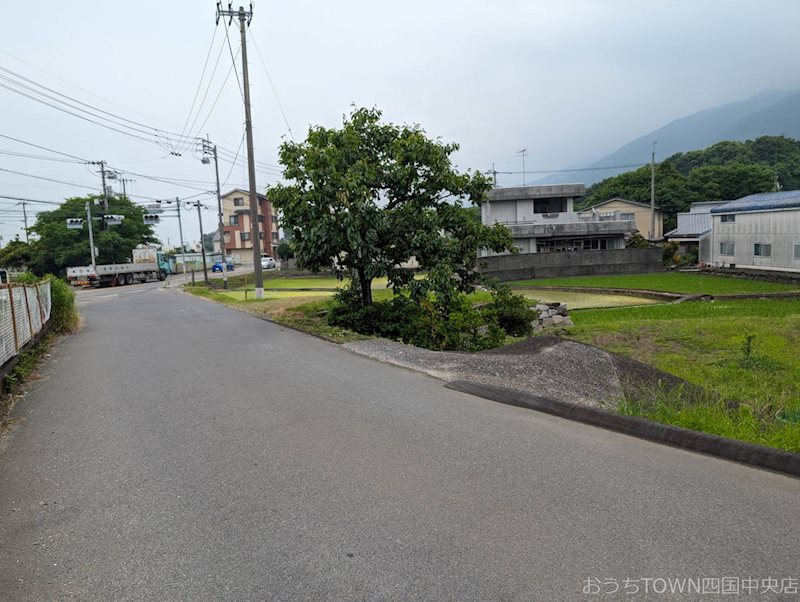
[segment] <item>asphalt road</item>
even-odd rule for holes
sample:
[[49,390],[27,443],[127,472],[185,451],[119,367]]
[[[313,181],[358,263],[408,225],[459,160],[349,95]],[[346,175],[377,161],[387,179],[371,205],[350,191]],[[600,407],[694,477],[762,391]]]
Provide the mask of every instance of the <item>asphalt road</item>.
[[[798,480],[654,444],[444,389],[438,380],[349,353],[341,348],[204,300],[151,284],[80,293],[85,324],[80,332],[59,342],[15,410],[17,426],[0,444],[0,600],[353,600],[546,600],[644,599],[623,593],[623,579],[730,577],[763,579],[800,578]],[[616,595],[582,595],[588,578],[617,581]]]

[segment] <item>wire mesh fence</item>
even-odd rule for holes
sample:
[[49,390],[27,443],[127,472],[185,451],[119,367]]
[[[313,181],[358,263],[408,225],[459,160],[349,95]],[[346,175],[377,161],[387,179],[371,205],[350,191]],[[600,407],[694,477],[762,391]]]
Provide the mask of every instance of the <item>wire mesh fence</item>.
[[34,285],[11,284],[0,286],[0,366],[18,354],[20,349],[31,340],[42,330],[49,320],[51,311],[51,294],[50,281]]

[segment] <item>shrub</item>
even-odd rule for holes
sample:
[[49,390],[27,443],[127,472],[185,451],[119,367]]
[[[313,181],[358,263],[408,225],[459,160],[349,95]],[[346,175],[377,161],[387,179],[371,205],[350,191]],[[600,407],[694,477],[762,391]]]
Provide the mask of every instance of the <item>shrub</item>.
[[461,293],[443,298],[431,293],[415,300],[399,295],[388,301],[375,302],[366,307],[362,306],[358,283],[337,292],[328,315],[328,324],[364,334],[375,335],[434,350],[451,350],[476,351],[498,346],[504,341],[505,334],[493,313],[476,309],[466,295]]
[[493,301],[489,308],[496,318],[497,324],[510,336],[524,337],[532,334],[532,321],[538,318],[538,312],[530,307],[527,301],[523,296],[514,294],[508,285],[497,285],[492,293]]
[[75,302],[75,294],[68,284],[63,280],[54,276],[50,276],[51,290],[51,318],[55,331],[59,333],[69,332],[73,330],[78,326],[79,320],[78,312]]

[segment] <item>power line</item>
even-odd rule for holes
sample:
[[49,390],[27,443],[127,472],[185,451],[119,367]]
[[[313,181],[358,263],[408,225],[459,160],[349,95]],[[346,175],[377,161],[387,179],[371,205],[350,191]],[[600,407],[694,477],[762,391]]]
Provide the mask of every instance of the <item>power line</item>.
[[[180,137],[181,135],[174,132],[170,132],[117,115],[99,108],[46,86],[6,68],[0,66],[0,70],[12,76],[0,75],[0,78],[13,85],[53,101],[90,115],[98,119],[102,119],[120,127],[125,127],[137,132],[161,137],[172,142],[169,137]],[[77,106],[53,96],[53,94],[66,99],[81,106]],[[44,89],[52,94],[46,94],[36,88]],[[14,79],[26,81],[30,86]]]
[[127,107],[79,86],[72,82],[58,76],[37,66],[32,63],[4,50],[0,49],[0,52],[52,78],[68,85],[71,87],[86,93],[94,97],[132,113],[134,113],[155,121],[177,128],[177,126]]
[[[206,56],[198,85],[195,92],[191,106],[181,131],[181,135],[186,134],[187,127],[196,103],[204,78],[216,37],[217,28],[214,28],[211,41]],[[179,140],[179,144],[183,144],[185,141]]]
[[227,43],[232,61],[232,65],[234,66],[234,70],[236,77],[237,84],[240,92],[240,96],[244,102],[244,93],[242,87],[241,81],[239,79],[238,72],[239,71],[235,70],[236,58],[238,56],[240,51],[237,51],[236,57],[234,55],[228,32],[228,28],[226,26],[225,33]]
[[78,187],[86,189],[87,188],[92,189],[95,187],[62,180],[54,179],[42,176],[35,175],[8,169],[0,168],[0,171],[17,175],[62,184]]
[[[199,127],[195,130],[195,134],[192,138],[198,138],[200,133],[203,129],[206,123],[207,123],[221,96],[223,91],[224,91],[231,72],[235,70],[235,66],[236,65],[232,64],[229,69],[216,97],[215,97],[214,101],[205,118]],[[209,90],[211,84],[209,81]],[[238,79],[238,72],[237,77]],[[237,54],[238,57],[238,51]],[[199,111],[198,114],[199,117]]]
[[23,144],[37,148],[56,154],[71,158],[83,163],[88,163],[89,160],[66,153],[52,149],[16,138],[0,133],[0,137],[14,141]]
[[293,141],[294,139],[292,130],[287,118],[281,102],[279,98],[275,87],[259,48],[256,42],[255,37],[250,31],[250,40],[251,40],[256,50],[263,68],[279,109],[281,113],[291,139]]
[[23,153],[11,151],[0,150],[0,154],[4,155],[37,160],[45,160],[49,161],[75,164],[79,164],[82,162],[75,160],[53,157],[48,157],[40,155],[36,155],[27,153]]
[[525,172],[515,171],[502,171],[488,170],[487,173],[508,174],[522,174],[520,173],[535,174],[562,173],[569,172],[598,171],[615,169],[636,168],[642,167],[646,164],[630,164],[626,165],[618,165],[595,167],[563,169],[541,170],[526,170]]

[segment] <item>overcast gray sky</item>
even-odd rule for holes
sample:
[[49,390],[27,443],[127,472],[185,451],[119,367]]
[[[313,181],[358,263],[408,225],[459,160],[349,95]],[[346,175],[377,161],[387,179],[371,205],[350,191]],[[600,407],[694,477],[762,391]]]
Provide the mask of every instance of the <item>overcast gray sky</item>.
[[[303,139],[309,124],[336,126],[352,104],[382,108],[386,121],[421,124],[430,135],[462,144],[456,160],[460,168],[520,170],[519,149],[528,148],[527,169],[558,169],[584,164],[604,156],[628,141],[687,114],[769,90],[800,88],[796,67],[800,3],[795,0],[538,0],[369,2],[364,0],[274,2],[257,0],[250,32],[249,55],[259,190],[277,181],[277,148],[291,126],[295,139]],[[151,128],[209,136],[232,154],[238,150],[243,132],[243,107],[234,74],[223,84],[232,62],[225,35],[227,21],[215,26],[215,1],[191,0],[80,3],[67,0],[43,0],[33,3],[3,1],[0,67],[99,109],[138,123],[142,140],[111,131],[0,87],[1,134],[91,160],[103,159],[130,179],[135,199],[187,197],[212,189],[213,170],[188,149],[156,138]],[[100,190],[100,179],[85,165],[0,154],[0,168],[76,183],[76,187],[0,171],[1,195],[53,201]],[[21,232],[21,208],[0,198],[0,232],[4,244]],[[219,167],[227,188],[247,183],[245,167],[224,160]],[[0,152],[56,155],[0,137]],[[157,232],[164,242],[177,243],[177,223],[166,219]],[[196,213],[186,213],[185,239],[198,240]],[[236,20],[228,30],[233,53],[239,50],[239,32]],[[19,78],[3,70],[0,84],[19,90]],[[190,111],[210,47],[210,59],[194,110]],[[272,91],[259,52],[285,112],[288,128]],[[192,180],[178,185],[155,181],[143,176]],[[217,217],[207,210],[203,223],[212,230]],[[204,195],[201,201],[214,206],[214,196]],[[220,59],[212,81],[207,84],[218,55]],[[501,184],[518,184],[508,175]],[[48,206],[29,205],[31,213]]]

